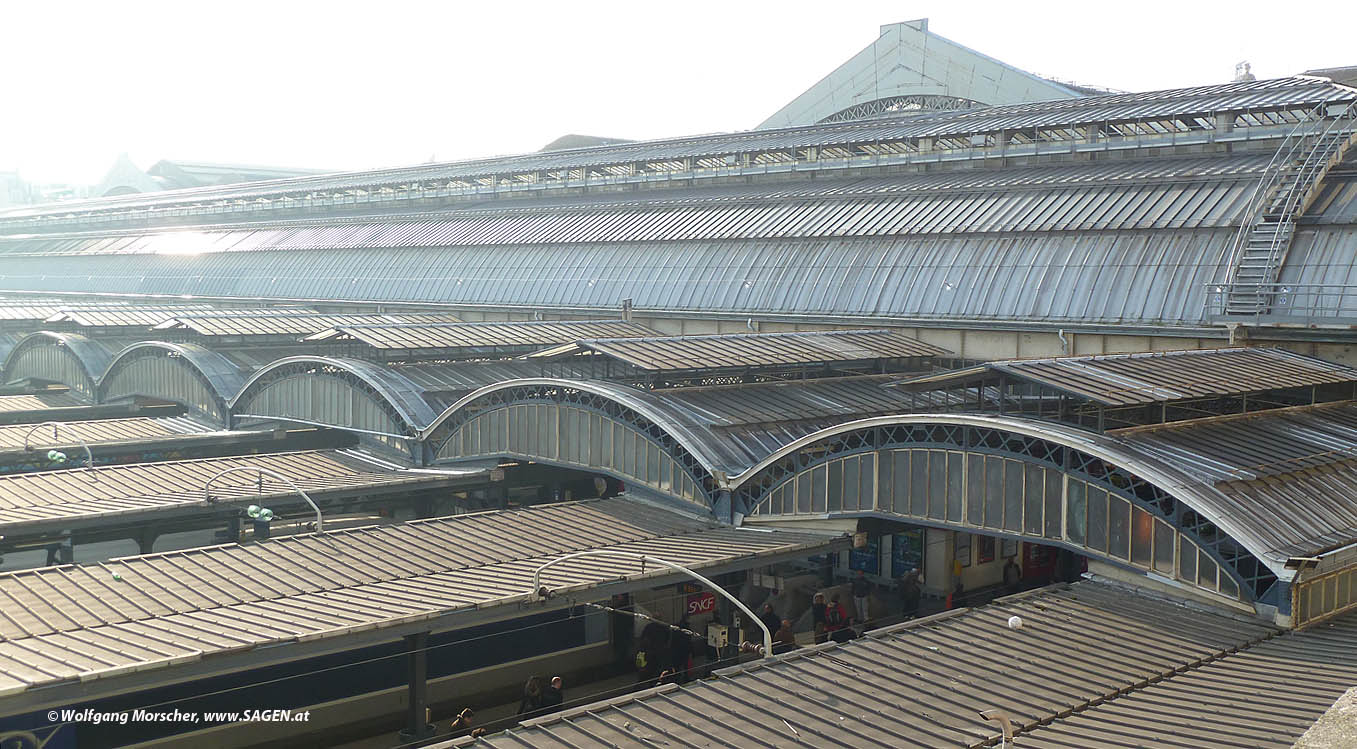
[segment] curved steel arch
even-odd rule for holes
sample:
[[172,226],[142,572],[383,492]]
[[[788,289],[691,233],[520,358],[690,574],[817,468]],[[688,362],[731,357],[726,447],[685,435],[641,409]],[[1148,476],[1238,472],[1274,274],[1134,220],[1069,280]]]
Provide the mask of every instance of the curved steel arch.
[[23,378],[14,375],[14,367],[27,352],[40,346],[49,345],[61,348],[76,362],[83,377],[80,382],[66,382],[57,372],[51,377],[38,378],[61,383],[93,400],[96,396],[98,380],[107,369],[112,359],[110,352],[100,344],[80,334],[48,331],[37,331],[21,338],[9,352],[0,371],[0,377],[6,384]]
[[[879,429],[943,427],[987,429],[1043,442],[1096,459],[1113,468],[1134,485],[1136,481],[1152,490],[1152,498],[1134,496],[1124,488],[1103,481],[1109,488],[1167,522],[1212,554],[1222,569],[1229,569],[1242,590],[1249,590],[1251,599],[1261,599],[1264,592],[1257,587],[1270,579],[1288,584],[1295,573],[1273,558],[1249,532],[1215,509],[1220,498],[1210,495],[1215,491],[1178,469],[1099,435],[1050,423],[991,416],[908,414],[862,419],[833,426],[791,442],[732,479],[732,490],[748,503],[761,502],[763,492],[781,482],[769,480],[781,463],[806,448]],[[793,471],[842,455],[899,446],[906,443],[871,441],[857,449],[825,450]],[[1250,556],[1256,569],[1254,576],[1241,572],[1237,564],[1240,553]],[[918,441],[919,448],[968,449],[962,445]],[[1269,595],[1285,608],[1278,586],[1272,586]],[[1181,517],[1189,511],[1200,520],[1189,527]],[[959,529],[973,530],[968,526],[948,524]],[[1202,529],[1210,530],[1209,538],[1203,537]]]
[[656,426],[693,457],[718,486],[724,485],[727,474],[739,461],[720,449],[715,435],[688,420],[683,412],[642,391],[623,385],[602,381],[553,378],[521,378],[484,386],[464,396],[443,411],[421,434],[421,438],[432,445],[437,453],[459,419],[465,419],[470,406],[494,394],[515,389],[535,387],[574,389],[600,396],[639,415]]
[[[395,421],[404,425],[409,434],[389,435],[406,439],[418,438],[423,428],[436,418],[434,411],[423,399],[421,388],[403,375],[379,364],[359,360],[317,356],[293,356],[275,361],[256,371],[245,383],[229,405],[234,415],[254,393],[271,383],[296,374],[318,374],[307,369],[327,369],[335,371],[322,374],[347,379],[352,383],[360,383],[383,402]],[[286,417],[252,414],[285,420],[300,421]],[[344,425],[328,424],[342,429]]]
[[[223,421],[229,416],[230,401],[243,390],[246,380],[241,368],[219,353],[197,344],[160,341],[141,341],[127,346],[116,354],[96,385],[97,401],[104,402],[109,398],[108,387],[111,379],[125,367],[140,359],[158,356],[180,358],[190,376],[213,397],[220,417]],[[136,395],[178,402],[174,393],[156,392],[140,388],[136,391],[119,394],[117,398],[130,397]],[[181,403],[190,408],[193,404]]]

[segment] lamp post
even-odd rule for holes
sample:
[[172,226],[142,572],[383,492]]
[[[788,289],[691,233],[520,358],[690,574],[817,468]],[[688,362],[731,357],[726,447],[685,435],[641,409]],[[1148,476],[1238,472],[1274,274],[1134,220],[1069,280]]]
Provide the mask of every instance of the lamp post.
[[39,429],[50,426],[53,432],[53,440],[58,439],[60,430],[67,431],[85,451],[87,455],[86,469],[94,480],[98,480],[97,474],[94,473],[92,450],[88,444],[69,423],[48,421],[33,426],[25,435],[23,447],[26,452],[33,449],[30,444],[31,436]]
[[316,518],[316,532],[323,532],[323,521],[321,512],[318,506],[310,496],[289,478],[274,470],[257,466],[234,466],[220,471],[208,479],[203,488],[205,500],[210,503],[215,501],[210,492],[211,485],[218,479],[226,475],[237,472],[253,472],[259,475],[261,480],[261,495],[262,493],[262,477],[267,476],[285,484],[302,497],[310,506],[314,510]]
[[688,568],[673,562],[646,554],[616,550],[599,549],[571,553],[548,561],[536,568],[533,574],[532,590],[543,599],[554,597],[554,592],[541,585],[541,573],[550,567],[569,560],[590,556],[610,556],[644,562],[651,562],[684,573],[701,582],[731,602],[762,630],[763,636],[762,657],[769,657],[773,654],[772,633],[757,615],[736,597],[707,578]]

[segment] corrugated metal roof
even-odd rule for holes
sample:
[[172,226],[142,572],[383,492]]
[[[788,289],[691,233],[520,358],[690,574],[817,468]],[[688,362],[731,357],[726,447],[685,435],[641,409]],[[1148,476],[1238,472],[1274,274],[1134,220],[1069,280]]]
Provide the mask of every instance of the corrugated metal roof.
[[1251,749],[1288,749],[1357,679],[1357,615],[1349,615],[1333,622],[1286,634],[1215,661],[1059,719],[1022,736],[1015,745],[1037,749],[1108,749],[1135,745],[1187,749],[1206,747],[1247,747]]
[[[446,518],[135,557],[86,566],[67,566],[0,574],[0,674],[0,694],[147,669],[227,657],[234,652],[345,635],[466,610],[478,610],[529,599],[533,571],[541,562],[575,550],[605,548],[661,554],[667,559],[696,568],[789,553],[808,556],[844,542],[821,535],[739,530],[621,498]],[[618,559],[586,558],[556,566],[543,575],[544,583],[564,594],[587,590],[602,582],[669,576],[669,570]]]
[[[0,287],[101,293],[168,294],[279,300],[322,299],[379,303],[391,301],[603,310],[615,309],[619,299],[633,298],[636,310],[719,312],[725,314],[792,314],[1015,321],[1031,320],[1115,324],[1200,324],[1205,318],[1207,284],[1223,281],[1229,271],[1230,229],[938,235],[897,237],[610,243],[498,247],[317,250],[306,252],[209,253],[191,258],[157,255],[72,257],[55,264],[43,257],[19,256],[5,259]],[[1337,238],[1325,268],[1349,267],[1357,250],[1357,231]],[[1329,271],[1312,269],[1323,283]]]
[[1352,101],[1356,97],[1351,90],[1316,78],[1294,77],[1141,93],[1086,97],[1062,101],[991,107],[794,128],[762,130],[615,145],[377,171],[286,179],[239,186],[204,188],[153,195],[124,196],[37,210],[27,208],[13,214],[17,220],[39,213],[69,214],[77,211],[291,194],[374,188],[504,173],[647,162],[681,161],[686,158],[848,144],[873,143],[925,137],[954,136],[1001,131],[1069,128],[1077,125],[1164,118],[1201,119],[1196,129],[1208,128],[1214,115],[1226,112],[1307,107],[1324,102]]
[[[1099,583],[1085,582],[1000,600],[983,608],[958,611],[876,631],[849,643],[800,649],[784,656],[719,671],[713,678],[678,687],[668,686],[557,713],[503,733],[458,741],[451,745],[548,749],[650,746],[748,747],[801,745],[823,747],[973,746],[998,737],[997,725],[978,716],[981,710],[1002,709],[1020,726],[1029,727],[1199,664],[1274,633],[1268,626]],[[1015,614],[1023,620],[1022,629],[1010,629],[1005,622]]]
[[589,321],[539,321],[444,324],[344,325],[310,336],[308,340],[352,339],[360,341],[378,349],[391,350],[524,347],[541,346],[571,342],[584,338],[618,338],[655,336],[655,331],[639,324],[617,320],[593,320]]
[[135,417],[130,418],[64,422],[60,427],[36,427],[28,424],[0,426],[0,448],[24,448],[26,437],[29,446],[33,448],[77,444],[76,436],[91,444],[111,442],[136,441],[209,431],[208,427],[188,419]]
[[1225,348],[1143,353],[995,361],[953,372],[899,381],[899,387],[916,390],[954,387],[1003,376],[1060,390],[1076,397],[1110,406],[1134,405],[1242,394],[1274,389],[1357,382],[1357,369],[1275,348]]
[[0,253],[46,255],[163,253],[170,245],[178,252],[218,252],[347,248],[483,246],[575,242],[668,241],[833,236],[878,236],[945,233],[1220,227],[1233,223],[1249,198],[1268,157],[1248,154],[1208,158],[1088,163],[1037,168],[950,172],[794,188],[775,184],[733,189],[669,191],[622,200],[580,195],[573,204],[550,200],[434,212],[424,216],[251,224],[237,228],[123,233],[113,241],[106,235],[38,236],[0,242]]
[[56,408],[65,408],[81,406],[85,405],[83,401],[67,393],[48,393],[32,395],[16,395],[0,396],[0,412],[35,411]]
[[152,327],[174,317],[178,314],[190,314],[209,311],[211,307],[207,305],[123,305],[107,307],[65,307],[45,321],[51,323],[69,321],[84,327]]
[[844,330],[785,333],[685,336],[657,338],[605,339],[580,340],[572,346],[541,352],[540,356],[553,356],[587,351],[606,356],[645,370],[666,371],[810,365],[823,363],[937,356],[949,356],[951,352],[900,332],[889,330]]
[[[28,527],[60,520],[90,521],[94,519],[137,516],[163,510],[195,506],[206,509],[203,486],[219,471],[238,466],[257,466],[281,472],[309,492],[356,488],[400,487],[417,488],[419,484],[443,480],[435,475],[387,470],[336,451],[309,451],[302,452],[108,466],[89,470],[81,468],[37,473],[0,476],[0,531],[15,535]],[[266,477],[260,492],[257,475],[239,471],[212,483],[212,493],[218,504],[254,501],[261,496],[275,500],[292,500],[295,496],[292,488]]]
[[446,322],[457,322],[458,318],[450,314],[422,313],[409,317],[397,314],[327,314],[308,312],[299,312],[236,314],[226,313],[176,315],[156,326],[163,329],[186,329],[205,336],[306,336],[338,326],[353,325],[382,325],[425,324],[436,319]]
[[1249,536],[1262,541],[1264,551],[1280,557],[1313,554],[1357,539],[1357,404],[1347,402],[1274,410],[1128,429],[1110,433],[1116,440],[1198,479],[1225,495],[1224,509],[1232,523],[1248,529]]

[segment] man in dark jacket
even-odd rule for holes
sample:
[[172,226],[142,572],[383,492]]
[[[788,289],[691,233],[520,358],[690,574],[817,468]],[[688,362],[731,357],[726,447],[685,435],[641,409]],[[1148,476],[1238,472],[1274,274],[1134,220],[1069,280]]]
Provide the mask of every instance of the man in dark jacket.
[[899,588],[903,606],[903,614],[905,618],[915,618],[918,614],[921,596],[920,571],[916,568],[911,570],[901,578]]
[[851,584],[851,590],[854,602],[857,623],[865,625],[869,618],[869,599],[872,589],[872,584],[865,576],[863,570],[858,570]]
[[562,676],[553,676],[547,686],[542,689],[541,700],[541,712],[546,713],[553,712],[560,709],[564,701]]
[[760,621],[767,627],[770,634],[777,632],[781,625],[781,619],[774,611],[772,604],[764,604],[762,611],[759,617]]

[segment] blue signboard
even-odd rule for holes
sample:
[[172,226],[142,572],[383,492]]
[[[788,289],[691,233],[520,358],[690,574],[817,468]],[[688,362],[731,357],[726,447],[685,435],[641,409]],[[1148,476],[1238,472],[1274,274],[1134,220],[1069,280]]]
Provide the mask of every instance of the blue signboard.
[[892,544],[892,554],[891,575],[895,578],[902,577],[912,569],[918,569],[923,570],[924,546],[924,530],[920,528],[907,530],[893,535]]
[[868,574],[880,574],[879,549],[879,537],[870,537],[867,543],[862,549],[854,548],[849,551],[849,570],[861,570]]

